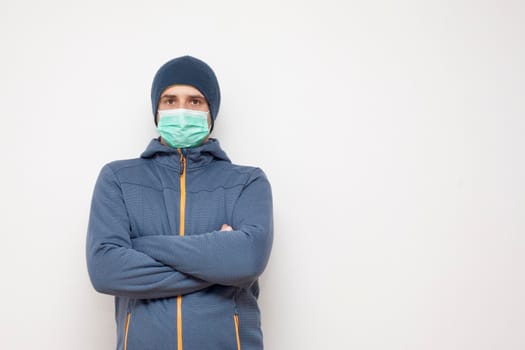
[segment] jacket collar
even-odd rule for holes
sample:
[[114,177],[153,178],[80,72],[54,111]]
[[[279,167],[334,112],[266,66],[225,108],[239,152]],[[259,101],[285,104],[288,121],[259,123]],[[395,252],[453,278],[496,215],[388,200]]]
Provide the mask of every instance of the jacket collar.
[[[231,162],[227,155],[221,148],[218,139],[210,138],[207,142],[200,146],[192,148],[184,148],[180,150],[186,158],[187,169],[197,168],[205,166],[214,160],[221,160]],[[177,148],[175,148],[164,145],[160,142],[160,138],[156,138],[151,140],[145,151],[141,154],[141,158],[152,158],[168,166],[180,169],[180,154]]]

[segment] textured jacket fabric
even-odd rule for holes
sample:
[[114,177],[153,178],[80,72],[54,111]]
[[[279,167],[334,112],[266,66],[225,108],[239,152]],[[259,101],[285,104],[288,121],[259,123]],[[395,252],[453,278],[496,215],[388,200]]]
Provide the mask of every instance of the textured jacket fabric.
[[[214,138],[199,147],[179,150],[163,145],[154,138],[140,158],[111,162],[103,167],[97,180],[93,194],[86,245],[88,271],[93,285],[97,291],[115,296],[115,307],[117,331],[117,350],[224,350],[228,349],[259,350],[263,348],[259,309],[257,303],[259,289],[257,280],[263,271],[269,259],[273,238],[272,198],[270,185],[263,171],[258,168],[233,165]],[[234,231],[220,231],[222,224],[229,224]]]

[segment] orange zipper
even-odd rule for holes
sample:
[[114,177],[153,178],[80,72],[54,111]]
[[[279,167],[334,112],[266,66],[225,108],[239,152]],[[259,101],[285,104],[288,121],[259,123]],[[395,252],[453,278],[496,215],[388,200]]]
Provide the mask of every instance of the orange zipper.
[[127,314],[125,325],[125,332],[124,343],[123,350],[125,350],[127,349],[127,345],[128,335],[130,319],[131,314],[129,311]]
[[240,340],[239,333],[239,326],[238,313],[234,314],[234,320],[236,336],[237,348],[237,350],[241,350]]
[[180,160],[180,165],[181,169],[180,172],[180,189],[181,193],[180,198],[180,216],[179,235],[184,237],[185,219],[185,214],[186,192],[186,159],[182,153],[179,148]]
[[[184,237],[185,229],[185,214],[186,192],[186,159],[180,149],[177,150],[180,156],[180,192],[181,190],[180,199],[180,214],[179,235]],[[183,350],[182,337],[182,295],[178,295],[177,298],[177,350]]]

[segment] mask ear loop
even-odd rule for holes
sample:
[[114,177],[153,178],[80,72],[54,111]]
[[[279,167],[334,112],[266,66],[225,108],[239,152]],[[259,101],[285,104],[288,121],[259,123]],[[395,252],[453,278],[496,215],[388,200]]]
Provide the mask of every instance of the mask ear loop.
[[206,112],[210,115],[211,125],[208,126],[208,136],[212,134],[211,133],[213,130],[214,125],[214,121],[213,116],[212,116],[210,111]]

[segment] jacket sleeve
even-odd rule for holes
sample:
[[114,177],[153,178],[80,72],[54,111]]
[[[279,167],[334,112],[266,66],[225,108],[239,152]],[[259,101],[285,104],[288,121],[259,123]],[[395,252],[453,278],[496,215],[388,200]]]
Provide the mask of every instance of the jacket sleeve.
[[231,223],[226,223],[233,227],[234,231],[215,231],[197,235],[179,236],[144,236],[132,240],[133,248],[153,258],[178,270],[203,280],[216,284],[247,287],[261,275],[268,262],[273,240],[273,223],[271,187],[262,170],[256,169],[243,189],[235,204]]
[[86,244],[86,253],[88,272],[94,288],[100,293],[144,299],[168,297],[190,293],[208,287],[211,283],[187,275],[157,261],[145,254],[132,249],[130,234],[130,224],[121,189],[117,179],[110,167],[106,165],[101,171],[96,183],[91,205]]

